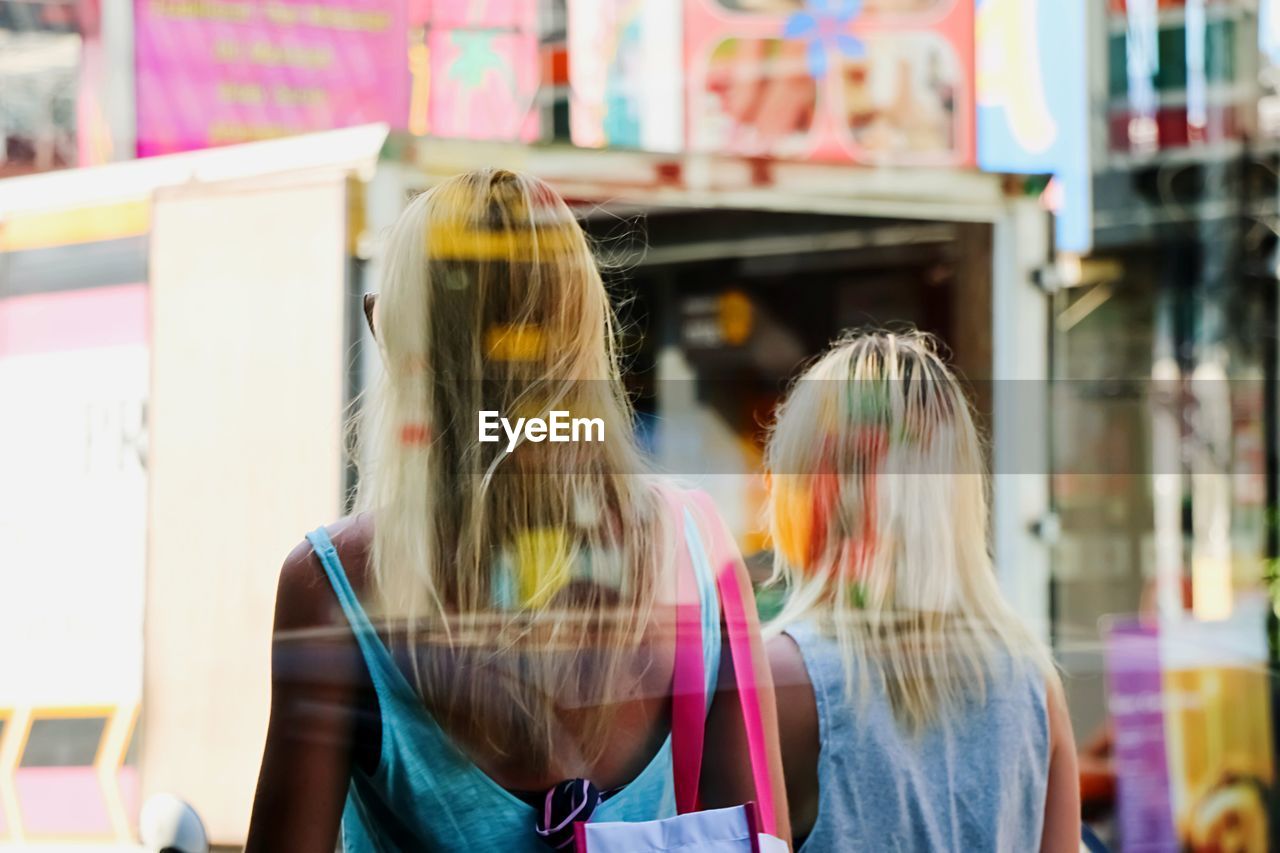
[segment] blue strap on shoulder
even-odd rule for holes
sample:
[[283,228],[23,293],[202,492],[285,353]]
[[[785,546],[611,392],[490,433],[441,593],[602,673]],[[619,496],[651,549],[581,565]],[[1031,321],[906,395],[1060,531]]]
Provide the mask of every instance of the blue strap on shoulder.
[[[326,530],[322,526],[306,535],[321,563],[370,669],[371,677],[382,682],[383,688],[402,687],[413,693],[354,592],[335,548]],[[707,703],[713,699],[719,670],[722,641],[718,592],[706,553],[693,516],[686,508],[683,513],[684,533],[697,579],[701,608],[704,666],[707,682]]]
[[684,533],[697,581],[701,610],[704,664],[704,671],[707,682],[706,697],[709,708],[714,697],[719,671],[722,641],[719,596],[712,570],[695,521],[687,507],[683,512]]
[[364,656],[372,678],[383,681],[383,687],[389,687],[399,681],[403,681],[403,677],[355,594],[337,552],[325,528],[321,527],[306,535],[321,563]]

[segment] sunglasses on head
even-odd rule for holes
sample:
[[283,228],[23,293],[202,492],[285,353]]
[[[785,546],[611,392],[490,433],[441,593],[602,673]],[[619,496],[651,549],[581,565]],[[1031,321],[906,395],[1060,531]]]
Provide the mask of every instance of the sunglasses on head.
[[377,334],[374,321],[374,313],[377,300],[378,294],[374,292],[368,292],[363,295],[363,309],[367,324],[371,334],[376,338]]

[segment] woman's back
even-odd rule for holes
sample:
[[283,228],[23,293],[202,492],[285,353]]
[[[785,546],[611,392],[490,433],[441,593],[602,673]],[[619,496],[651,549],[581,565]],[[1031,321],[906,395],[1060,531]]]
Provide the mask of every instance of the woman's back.
[[[770,650],[778,688],[792,694],[780,701],[789,797],[797,837],[812,827],[809,844],[815,850],[859,848],[909,850],[1017,851],[1079,849],[1079,810],[1073,738],[1050,652],[1005,601],[988,547],[987,458],[964,390],[926,334],[851,333],[805,371],[781,407],[766,453],[771,478],[770,515],[778,578],[788,581],[788,600],[774,622],[799,644],[783,641]],[[822,626],[825,637],[804,626],[810,620]]]
[[[627,786],[600,805],[600,817],[657,819],[671,813],[669,746],[664,741],[670,704],[674,613],[690,600],[677,589],[674,553],[688,549],[688,512],[673,503],[636,438],[630,399],[623,384],[611,302],[575,213],[551,187],[532,177],[494,168],[443,180],[409,203],[382,247],[383,291],[365,299],[366,316],[383,365],[353,423],[359,472],[355,508],[376,522],[353,560],[321,530],[285,562],[277,598],[271,715],[250,836],[250,850],[332,851],[341,811],[356,849],[521,849],[535,843],[534,821],[566,782]],[[337,657],[304,645],[318,628],[348,643]],[[380,745],[370,756],[360,751],[361,719]],[[506,441],[489,429],[495,417],[505,424]]]
[[[995,662],[985,697],[961,703],[919,732],[912,732],[896,718],[888,693],[872,679],[865,701],[850,701],[845,664],[835,639],[823,635],[810,621],[787,627],[789,639],[779,638],[770,652],[775,661],[789,650],[776,647],[794,641],[789,653],[800,658],[785,677],[794,682],[801,665],[811,687],[810,708],[797,708],[806,690],[789,690],[793,697],[779,702],[785,762],[803,761],[804,747],[791,748],[786,733],[799,734],[805,726],[787,717],[816,715],[818,736],[816,817],[803,848],[809,851],[854,849],[881,850],[1031,851],[1041,845],[1050,755],[1050,739],[1045,682],[1034,666],[1017,667],[1006,659]],[[782,691],[781,676],[775,667],[775,682]]]
[[[373,755],[355,763],[343,813],[343,848],[354,853],[391,849],[450,849],[456,847],[514,853],[546,849],[533,831],[538,809],[510,790],[527,786],[548,789],[556,780],[509,777],[501,763],[479,753],[475,745],[463,746],[425,709],[406,672],[407,661],[397,660],[368,618],[334,544],[323,528],[307,536],[357,643],[376,701],[376,733],[379,746]],[[620,785],[596,808],[596,819],[632,821],[657,819],[675,814],[670,738],[664,732],[655,751],[645,733],[616,729],[608,753],[594,768],[605,766],[610,774],[629,765],[640,769],[615,780]],[[671,504],[678,520],[671,528],[686,533],[679,546],[693,555],[704,634],[704,671],[717,674],[720,660],[719,611],[714,582],[696,530],[685,525],[681,506]],[[667,683],[653,696],[641,696],[619,709],[619,719],[649,731],[665,729]],[[670,648],[649,649],[652,670],[671,675]],[[583,767],[582,775],[600,778]],[[640,675],[641,687],[652,678]]]

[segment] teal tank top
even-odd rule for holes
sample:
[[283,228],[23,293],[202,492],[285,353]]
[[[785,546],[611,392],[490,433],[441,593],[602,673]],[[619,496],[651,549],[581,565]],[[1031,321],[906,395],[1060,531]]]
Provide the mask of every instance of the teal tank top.
[[914,737],[897,724],[888,695],[873,680],[870,702],[851,704],[846,697],[846,672],[837,643],[808,622],[785,629],[800,649],[814,691],[819,721],[819,802],[816,822],[799,853],[854,850],[897,851],[963,851],[967,853],[1023,853],[1040,849],[1049,766],[1049,733],[1045,682],[1034,666],[1015,666],[1007,659],[995,668],[985,702],[972,701]]
[[[535,834],[535,809],[500,786],[464,755],[426,710],[362,608],[327,533],[322,527],[307,536],[322,564],[360,648],[379,702],[382,734],[379,764],[372,775],[355,766],[349,786],[342,819],[342,838],[345,852],[438,850],[499,851],[503,853],[545,853],[548,849]],[[592,821],[648,821],[676,815],[670,735],[649,763],[626,787],[597,806]],[[683,532],[696,575],[699,594],[708,702],[713,695],[721,650],[719,603],[712,571],[691,513],[683,509]]]

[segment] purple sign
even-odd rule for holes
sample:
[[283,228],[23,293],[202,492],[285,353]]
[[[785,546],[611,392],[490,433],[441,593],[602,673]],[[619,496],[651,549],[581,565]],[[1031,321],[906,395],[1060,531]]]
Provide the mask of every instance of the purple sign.
[[1114,730],[1114,763],[1116,775],[1118,829],[1126,851],[1163,852],[1175,853],[1179,848],[1174,830],[1169,772],[1167,767],[1162,675],[1157,628],[1133,620],[1115,620],[1106,633],[1108,708]]
[[403,127],[407,121],[409,76],[406,4],[398,0],[135,0],[138,153],[139,157],[374,122]]

